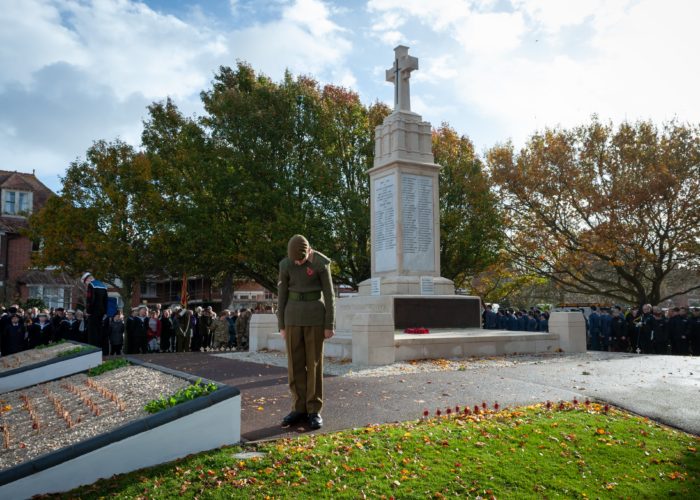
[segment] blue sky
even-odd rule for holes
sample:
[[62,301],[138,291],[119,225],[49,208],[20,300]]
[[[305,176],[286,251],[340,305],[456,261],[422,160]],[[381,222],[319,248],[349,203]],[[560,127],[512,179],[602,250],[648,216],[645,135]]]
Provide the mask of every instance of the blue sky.
[[120,138],[137,146],[147,105],[170,96],[189,116],[201,113],[199,92],[208,87],[217,68],[241,60],[277,80],[286,69],[356,90],[366,104],[378,100],[392,104],[392,86],[384,81],[384,70],[392,64],[394,46],[404,43],[421,64],[411,79],[412,108],[435,126],[445,121],[475,142],[479,152],[508,139],[520,146],[535,131],[560,125],[568,128],[588,121],[593,114],[616,123],[624,120],[651,119],[659,123],[671,119],[700,124],[700,66],[697,61],[700,50],[700,3],[695,0],[379,0],[357,1],[305,0],[221,0],[199,1],[169,0],[0,0],[0,170],[36,171],[40,179],[57,192],[61,177],[72,160],[83,155],[94,140]]

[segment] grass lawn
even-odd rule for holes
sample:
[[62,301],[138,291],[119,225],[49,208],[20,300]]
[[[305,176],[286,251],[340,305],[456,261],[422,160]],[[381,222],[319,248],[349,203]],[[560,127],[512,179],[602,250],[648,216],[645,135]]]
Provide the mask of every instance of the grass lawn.
[[[650,420],[596,404],[558,403],[549,408],[545,403],[524,408],[482,411],[477,415],[451,410],[451,414],[398,424],[376,426],[324,435],[312,435],[251,446],[235,446],[204,453],[168,464],[101,481],[65,494],[66,498],[120,497],[125,498],[389,498],[555,498],[700,498],[700,458],[697,452],[700,438],[666,427]],[[232,456],[241,451],[261,451],[264,457],[242,460]]]

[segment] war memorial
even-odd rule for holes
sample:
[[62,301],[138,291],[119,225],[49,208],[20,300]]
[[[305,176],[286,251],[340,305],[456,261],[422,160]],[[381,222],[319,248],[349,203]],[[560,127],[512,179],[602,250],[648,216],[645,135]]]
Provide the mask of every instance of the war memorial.
[[[473,355],[493,355],[550,352],[584,352],[586,348],[584,317],[574,313],[552,313],[549,332],[519,332],[480,329],[480,297],[457,295],[453,283],[440,274],[439,166],[433,162],[431,125],[410,109],[410,74],[419,68],[418,59],[408,54],[408,47],[397,46],[393,66],[386,70],[386,80],[394,84],[394,110],[375,131],[375,154],[373,167],[369,170],[371,231],[371,278],[359,284],[359,296],[338,299],[336,336],[325,343],[324,356],[345,359],[363,365],[387,365],[401,360],[463,357]],[[253,315],[250,331],[250,351],[266,349],[285,351],[274,315]],[[416,330],[428,332],[423,334],[409,333]]]

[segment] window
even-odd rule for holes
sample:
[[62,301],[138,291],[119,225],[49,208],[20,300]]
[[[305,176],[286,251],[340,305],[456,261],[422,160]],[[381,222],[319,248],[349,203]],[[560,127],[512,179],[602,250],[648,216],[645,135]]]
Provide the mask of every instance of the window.
[[29,285],[28,288],[29,294],[29,298],[37,298],[42,300],[49,308],[54,307],[70,307],[70,291],[63,287],[55,286],[33,285]]
[[32,205],[32,193],[24,191],[13,191],[3,190],[2,196],[3,200],[3,214],[17,215],[20,214],[31,213]]
[[156,283],[142,282],[140,286],[141,290],[141,297],[157,297],[157,287]]

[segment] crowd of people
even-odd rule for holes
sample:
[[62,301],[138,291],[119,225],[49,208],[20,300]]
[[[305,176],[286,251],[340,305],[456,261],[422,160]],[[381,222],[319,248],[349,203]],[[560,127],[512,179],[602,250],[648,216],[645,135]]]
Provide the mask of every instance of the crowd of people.
[[[101,346],[105,355],[133,354],[155,352],[174,352],[224,350],[248,350],[249,326],[252,313],[251,309],[225,310],[218,314],[211,307],[188,309],[178,305],[163,309],[160,303],[151,308],[141,305],[132,309],[129,316],[125,318],[120,309],[111,317],[105,316],[102,321],[101,334]],[[15,304],[7,308],[0,308],[0,354],[3,356],[64,340],[70,340],[88,343],[88,316],[84,311],[61,308],[40,310],[36,308],[22,309]]]
[[632,352],[650,354],[700,355],[700,308],[693,308],[692,313],[687,307],[677,307],[666,310],[646,304],[641,308],[630,308],[624,311],[621,307],[603,308],[591,307],[591,312],[587,319],[587,329],[588,349],[593,350],[619,352]]
[[[624,310],[619,305],[607,308],[590,307],[590,314],[586,316],[584,310],[580,310],[586,319],[587,345],[589,350],[651,354],[700,355],[700,308],[675,307],[666,310],[646,304],[641,308],[631,308]],[[482,328],[515,331],[547,332],[549,327],[549,313],[533,307],[529,310],[499,309],[496,313],[491,305],[487,303],[482,314]]]
[[492,304],[487,304],[482,315],[482,326],[486,329],[493,329],[515,331],[548,332],[549,313],[534,307],[529,310],[504,309],[499,308],[497,312],[493,310]]

